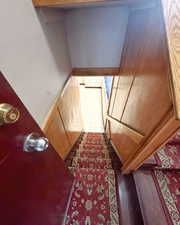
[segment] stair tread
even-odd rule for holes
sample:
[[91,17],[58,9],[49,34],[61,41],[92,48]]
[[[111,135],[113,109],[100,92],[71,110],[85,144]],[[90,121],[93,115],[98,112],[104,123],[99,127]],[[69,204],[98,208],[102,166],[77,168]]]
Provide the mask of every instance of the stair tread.
[[145,161],[141,167],[141,168],[148,167],[153,167],[151,168],[158,166],[159,165],[158,161],[157,161],[155,156],[151,156],[149,159],[145,160]]
[[133,176],[135,181],[138,197],[144,222],[144,225],[169,225],[161,202],[152,175],[152,171],[150,170],[138,170],[135,172],[133,172]]
[[[134,180],[132,174],[126,175],[122,175],[118,170],[117,175],[117,184],[119,192],[119,196],[121,221],[121,225],[145,225],[143,222],[143,220],[140,208],[136,190]],[[155,224],[150,224],[153,225]]]
[[[108,221],[99,223],[96,216],[99,209],[101,213],[105,212],[99,208],[101,207],[100,202],[98,202],[99,206],[95,209],[96,212],[93,217],[93,224],[103,224],[126,225],[143,225],[142,218],[135,188],[132,175],[126,176],[122,175],[120,170],[121,166],[120,161],[111,145],[110,145],[104,141],[100,144],[95,144],[89,143],[87,144],[86,140],[87,134],[84,135],[73,150],[66,161],[67,166],[75,177],[75,184],[73,188],[73,199],[71,202],[70,207],[68,211],[68,225],[73,224],[72,216],[75,212],[75,207],[81,211],[81,215],[76,217],[78,222],[81,221],[80,225],[81,224],[85,224],[84,219],[87,211],[79,200],[87,199],[90,203],[90,197],[93,201],[101,201],[100,199],[98,200],[98,194],[102,192],[99,197],[101,197],[105,193],[106,197],[103,199],[107,202],[105,204],[107,211],[104,215],[104,219]],[[78,205],[74,206],[73,203],[75,199]],[[109,208],[112,214],[109,218]],[[107,190],[109,190],[109,194],[107,196]],[[104,158],[105,155],[108,158]],[[119,210],[119,214],[117,213]]]
[[[101,133],[101,138],[96,138],[96,141],[93,141],[93,137],[88,139],[86,133],[79,144],[66,161],[70,170],[75,178],[75,182],[73,187],[72,198],[68,212],[67,220],[66,224],[70,225],[71,224],[113,224],[120,225],[120,216],[118,210],[115,170],[112,167],[112,160],[111,160],[106,142],[101,140],[104,138]],[[104,156],[109,157],[104,159]],[[90,210],[90,216],[88,215]],[[76,216],[74,214],[77,212]]]

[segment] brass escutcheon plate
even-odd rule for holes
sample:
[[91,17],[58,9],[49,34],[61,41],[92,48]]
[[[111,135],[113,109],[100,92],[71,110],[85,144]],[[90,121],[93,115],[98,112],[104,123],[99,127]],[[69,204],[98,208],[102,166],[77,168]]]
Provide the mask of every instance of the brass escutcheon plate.
[[15,122],[19,120],[20,114],[19,110],[11,105],[6,103],[2,103],[1,105],[0,103],[0,125],[5,124],[15,123]]

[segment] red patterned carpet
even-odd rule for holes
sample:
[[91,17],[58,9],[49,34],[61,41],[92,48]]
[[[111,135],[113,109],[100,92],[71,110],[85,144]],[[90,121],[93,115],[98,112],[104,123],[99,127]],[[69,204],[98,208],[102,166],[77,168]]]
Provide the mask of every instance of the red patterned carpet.
[[180,225],[180,171],[180,132],[177,132],[168,142],[167,144],[162,147],[161,148],[155,155],[155,159],[156,159],[159,166],[153,170],[153,173],[152,173],[154,181],[156,185],[157,191],[161,200],[162,205],[165,212],[166,218],[168,222],[168,224],[173,225]]
[[153,175],[154,180],[157,188],[158,193],[162,203],[162,205],[165,211],[165,214],[170,225],[180,225],[180,172],[165,171],[159,170],[154,170]]
[[83,137],[79,143],[69,156],[66,162],[73,174],[75,178],[72,195],[66,218],[66,225],[119,225],[119,218],[117,197],[116,180],[115,172],[112,168],[114,167],[112,163],[112,158],[116,160],[114,155],[107,145],[103,134],[97,133],[85,133]]
[[166,169],[179,169],[180,171],[180,134],[178,131],[175,136],[164,146],[155,154],[155,157],[159,165],[159,168]]

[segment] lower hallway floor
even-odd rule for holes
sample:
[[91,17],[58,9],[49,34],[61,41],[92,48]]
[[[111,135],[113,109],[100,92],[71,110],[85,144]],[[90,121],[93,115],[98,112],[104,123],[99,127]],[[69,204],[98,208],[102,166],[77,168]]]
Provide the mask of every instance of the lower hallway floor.
[[[120,170],[121,168],[121,163],[110,143],[104,133],[94,133],[83,133],[74,147],[66,159],[66,164],[75,178],[69,203],[65,223],[67,225],[180,225],[180,164],[178,165],[178,159],[180,153],[179,144],[175,141],[170,143],[159,151],[154,157],[156,161],[152,166],[144,164],[140,169],[128,175],[122,175]],[[168,166],[166,168],[164,163],[167,162]],[[171,161],[171,167],[169,164]]]

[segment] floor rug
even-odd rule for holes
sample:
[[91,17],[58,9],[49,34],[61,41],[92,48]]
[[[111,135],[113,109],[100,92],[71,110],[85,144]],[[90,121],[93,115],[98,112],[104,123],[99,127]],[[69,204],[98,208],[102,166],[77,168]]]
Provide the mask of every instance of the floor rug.
[[180,171],[180,136],[178,131],[177,134],[170,140],[169,140],[167,144],[162,147],[161,148],[155,155],[155,157],[158,163],[159,167],[159,168],[166,169],[179,169]]
[[65,161],[69,163],[68,164],[69,168],[74,176],[75,180],[73,187],[72,195],[69,206],[66,219],[66,225],[119,225],[120,217],[119,217],[117,197],[116,179],[115,172],[112,168],[111,151],[110,153],[103,134],[98,133],[97,135],[94,133],[85,133],[79,145],[80,146],[76,148],[70,158]]
[[169,222],[169,224],[176,225],[180,225],[180,173],[178,172],[166,171],[158,170],[154,170],[153,175],[154,180],[160,197],[162,204],[163,207],[165,211],[165,214]]

